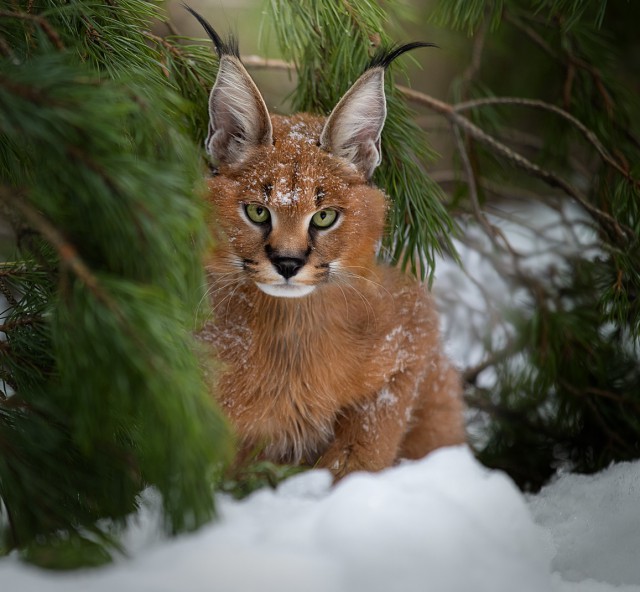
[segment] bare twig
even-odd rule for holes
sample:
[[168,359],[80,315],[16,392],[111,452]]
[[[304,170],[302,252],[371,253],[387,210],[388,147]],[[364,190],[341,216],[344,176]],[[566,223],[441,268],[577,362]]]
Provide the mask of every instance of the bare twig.
[[295,69],[295,65],[293,63],[278,59],[267,58],[255,55],[250,55],[248,56],[243,56],[242,59],[243,64],[247,67],[258,69],[266,69],[285,70],[290,71]]
[[143,35],[149,40],[161,45],[165,48],[172,54],[177,57],[182,57],[183,53],[178,47],[163,37],[155,34],[150,31],[143,31]]
[[463,73],[461,79],[461,97],[466,97],[471,84],[481,67],[483,53],[487,34],[489,27],[489,19],[485,18],[482,21],[474,37],[472,46],[470,63]]
[[481,210],[478,193],[478,188],[475,173],[470,161],[465,143],[458,127],[452,126],[455,139],[465,172],[469,191],[469,195],[474,215],[489,237],[491,241],[495,243],[496,236],[500,236],[508,250],[514,255],[517,255],[502,232],[491,224]]
[[502,143],[456,111],[456,107],[425,94],[406,87],[398,86],[397,88],[410,100],[428,107],[441,114],[468,134],[494,152],[502,156],[520,168],[549,185],[560,189],[580,203],[600,224],[608,232],[613,232],[619,241],[625,243],[629,240],[633,240],[634,234],[632,230],[622,225],[610,215],[593,206],[579,190],[554,173],[540,167]]
[[0,293],[2,293],[5,298],[10,305],[15,306],[18,304],[17,300],[15,296],[12,292],[9,286],[0,275]]
[[[607,112],[610,117],[613,113],[613,101],[603,82],[601,72],[590,63],[574,55],[568,50],[564,52],[564,59],[547,43],[541,35],[514,16],[509,11],[505,11],[504,16],[505,20],[524,33],[539,47],[552,58],[560,62],[565,62],[568,68],[567,81],[565,81],[565,93],[564,100],[566,105],[571,98],[567,94],[571,89],[576,68],[581,68],[590,74],[603,100]],[[565,46],[569,44],[562,44]]]
[[550,56],[557,59],[557,55],[553,48],[549,45],[539,33],[524,23],[514,16],[508,11],[504,11],[503,16],[504,20],[512,25],[521,31],[533,41],[533,42]]
[[167,27],[169,31],[172,36],[181,36],[180,32],[179,32],[175,26],[175,25],[171,19],[168,19],[162,22],[167,26]]
[[507,346],[500,350],[492,353],[484,360],[478,364],[465,370],[462,375],[464,382],[470,384],[475,384],[478,377],[483,371],[511,357],[515,353],[516,348],[514,343],[509,343]]
[[585,138],[597,151],[604,161],[621,174],[631,183],[637,187],[640,187],[640,181],[632,177],[628,169],[619,163],[608,153],[595,134],[579,120],[566,111],[552,104],[539,100],[514,97],[489,97],[456,104],[453,109],[458,112],[490,105],[509,105],[529,107],[549,111],[563,118],[568,121],[576,128],[580,131]]
[[0,52],[4,56],[10,59],[15,64],[19,63],[15,56],[11,47],[4,37],[0,35]]
[[4,323],[0,323],[0,332],[6,333],[18,327],[30,325],[34,325],[40,321],[40,319],[33,317],[27,317],[18,319]]

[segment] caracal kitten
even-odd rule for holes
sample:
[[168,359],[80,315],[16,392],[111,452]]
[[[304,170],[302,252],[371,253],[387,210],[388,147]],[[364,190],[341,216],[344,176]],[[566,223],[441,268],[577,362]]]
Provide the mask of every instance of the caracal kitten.
[[328,468],[337,479],[354,470],[378,471],[403,458],[419,458],[436,448],[465,441],[459,376],[441,351],[437,313],[426,287],[397,269],[380,263],[375,255],[383,233],[388,205],[384,193],[371,184],[371,177],[380,160],[380,138],[386,115],[384,70],[396,56],[420,44],[407,45],[377,56],[326,119],[302,113],[286,117],[270,115],[259,91],[241,63],[236,43],[225,43],[205,20],[194,13],[213,41],[221,61],[209,102],[210,124],[205,146],[216,171],[207,183],[213,212],[209,224],[216,246],[206,262],[214,314],[198,335],[219,367],[213,391],[238,434],[241,459],[251,454],[276,462],[303,463]]

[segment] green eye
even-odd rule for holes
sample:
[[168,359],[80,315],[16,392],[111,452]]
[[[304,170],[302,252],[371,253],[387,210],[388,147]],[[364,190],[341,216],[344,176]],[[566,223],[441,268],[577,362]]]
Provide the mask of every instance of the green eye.
[[326,229],[332,226],[336,221],[338,217],[338,212],[333,209],[324,209],[319,211],[314,214],[311,220],[311,224],[315,227],[321,229]]
[[270,217],[270,213],[268,209],[262,205],[256,204],[246,204],[245,207],[245,211],[247,216],[253,223],[258,224],[263,224],[269,221]]

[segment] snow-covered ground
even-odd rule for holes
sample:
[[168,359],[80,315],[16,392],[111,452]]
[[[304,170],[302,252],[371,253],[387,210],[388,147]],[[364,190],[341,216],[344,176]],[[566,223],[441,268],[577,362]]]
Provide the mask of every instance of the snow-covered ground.
[[[327,472],[315,470],[291,478],[274,490],[261,490],[242,501],[219,497],[220,519],[193,534],[170,540],[161,534],[157,499],[149,491],[142,511],[133,518],[123,537],[128,554],[107,567],[70,573],[51,573],[21,563],[15,554],[0,560],[0,592],[290,592],[387,592],[391,591],[472,592],[640,592],[640,462],[618,464],[594,476],[561,474],[537,495],[524,496],[503,473],[482,468],[465,446],[437,451],[421,461],[407,462],[378,474],[353,474],[334,487]],[[484,352],[477,329],[492,321],[496,340],[507,338],[510,328],[500,320],[500,306],[517,305],[521,295],[511,292],[478,250],[459,245],[467,273],[444,261],[439,267],[435,291],[445,313],[443,325],[449,350],[461,366],[480,363]],[[519,250],[536,252],[527,264],[546,266],[543,250],[552,247],[587,248],[590,236],[556,234],[558,226],[549,218],[550,236],[544,236],[542,248],[535,244],[538,237],[519,236],[518,225],[502,227]],[[467,242],[484,240],[482,236],[467,235]],[[482,378],[490,385],[491,372]]]
[[617,465],[595,476],[563,475],[535,496],[525,498],[504,474],[481,467],[464,446],[439,451],[420,461],[405,463],[378,474],[354,474],[332,488],[328,472],[313,471],[293,477],[275,490],[261,490],[241,502],[220,498],[221,519],[194,534],[166,540],[159,533],[157,503],[150,495],[147,506],[132,523],[125,537],[130,555],[105,568],[63,574],[47,572],[20,563],[15,556],[0,560],[0,589],[4,592],[272,592],[387,592],[391,591],[478,592],[587,592],[640,591],[640,462]]

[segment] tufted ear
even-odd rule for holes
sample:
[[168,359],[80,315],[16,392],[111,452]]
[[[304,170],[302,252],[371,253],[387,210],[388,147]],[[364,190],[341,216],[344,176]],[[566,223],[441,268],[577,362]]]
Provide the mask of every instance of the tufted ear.
[[206,20],[188,6],[184,7],[198,20],[213,41],[220,60],[217,77],[209,98],[209,126],[205,144],[206,150],[214,164],[235,164],[241,162],[252,148],[272,144],[272,126],[267,107],[258,89],[240,60],[237,43],[232,39],[226,44]]
[[241,162],[251,148],[272,143],[272,125],[266,105],[256,86],[237,57],[224,55],[220,59],[220,64],[216,82],[209,97],[209,126],[205,147],[213,162],[231,164]]
[[388,65],[401,54],[417,47],[432,46],[433,44],[416,42],[381,51],[375,56],[367,69],[340,100],[329,116],[320,137],[320,144],[323,149],[352,163],[369,179],[381,161],[381,135],[386,117],[386,99],[384,89],[384,74]]
[[320,144],[323,149],[352,163],[369,179],[381,161],[381,152],[380,139],[386,116],[386,100],[384,90],[384,70],[381,66],[367,70],[341,99],[328,118],[320,137]]

